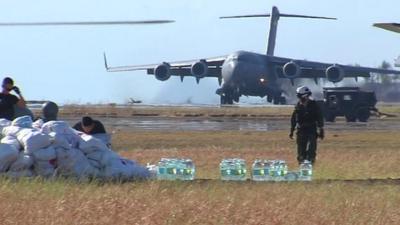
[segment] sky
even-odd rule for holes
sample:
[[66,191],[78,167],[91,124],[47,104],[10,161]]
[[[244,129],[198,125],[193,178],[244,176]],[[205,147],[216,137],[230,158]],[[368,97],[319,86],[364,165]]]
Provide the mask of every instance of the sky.
[[0,75],[13,77],[27,99],[34,100],[52,100],[61,104],[76,103],[80,104],[93,103],[124,103],[130,97],[149,103],[179,104],[189,101],[193,103],[217,104],[220,98],[215,93],[219,82],[214,78],[205,78],[197,85],[194,78],[187,78],[182,84],[177,76],[163,83],[148,75],[144,71],[116,73],[106,73],[103,61],[103,52],[107,53],[110,66],[160,63],[166,61],[196,59],[226,55],[241,49],[265,54],[269,22],[267,18],[260,18],[237,20],[218,20],[219,16],[261,13],[269,13],[273,5],[277,6],[282,13],[337,17],[338,21],[312,20],[281,18],[279,23],[276,55],[291,58],[314,60],[331,63],[354,64],[373,67],[379,66],[384,59],[390,62],[400,54],[400,35],[372,27],[374,22],[400,22],[400,2],[396,0],[336,0],[326,1],[316,0],[251,0],[243,1],[221,0],[145,0],[115,0],[111,1],[99,0],[35,0],[2,0],[0,4],[0,22],[75,21],[170,19],[177,21],[172,24],[141,26],[84,27],[0,27]]

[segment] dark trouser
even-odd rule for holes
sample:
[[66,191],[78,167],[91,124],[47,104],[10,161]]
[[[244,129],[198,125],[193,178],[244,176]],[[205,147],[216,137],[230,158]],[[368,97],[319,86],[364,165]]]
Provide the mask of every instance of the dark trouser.
[[312,161],[310,162],[314,163],[316,158],[317,142],[317,133],[315,132],[306,132],[298,131],[297,134],[297,148],[298,154],[297,159],[299,163],[303,162],[305,160]]

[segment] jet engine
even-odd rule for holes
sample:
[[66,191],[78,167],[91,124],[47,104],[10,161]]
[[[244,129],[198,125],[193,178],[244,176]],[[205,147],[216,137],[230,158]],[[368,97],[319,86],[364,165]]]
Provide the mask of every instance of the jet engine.
[[193,64],[191,68],[191,74],[197,78],[204,78],[208,73],[208,66],[205,60],[201,60]]
[[329,82],[337,83],[343,80],[345,75],[344,71],[342,67],[336,65],[332,65],[326,69],[326,76]]
[[161,81],[165,81],[169,79],[171,76],[170,65],[168,63],[164,63],[159,65],[154,69],[154,74],[156,78],[157,79]]
[[301,73],[301,69],[299,65],[296,63],[292,61],[287,63],[283,66],[283,73],[285,77],[289,79],[293,79],[299,77]]

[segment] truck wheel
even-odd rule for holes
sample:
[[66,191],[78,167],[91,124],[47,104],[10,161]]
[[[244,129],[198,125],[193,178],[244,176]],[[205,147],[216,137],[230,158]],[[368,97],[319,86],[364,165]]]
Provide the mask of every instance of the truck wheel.
[[336,116],[332,113],[327,113],[325,116],[325,120],[328,122],[335,122]]
[[286,105],[287,103],[287,101],[285,97],[283,96],[281,96],[280,99],[280,104],[282,105]]
[[367,122],[370,117],[370,113],[369,109],[365,107],[362,107],[357,110],[357,117],[360,122]]
[[345,116],[347,122],[356,122],[357,117],[355,117],[357,116],[353,114],[349,114]]

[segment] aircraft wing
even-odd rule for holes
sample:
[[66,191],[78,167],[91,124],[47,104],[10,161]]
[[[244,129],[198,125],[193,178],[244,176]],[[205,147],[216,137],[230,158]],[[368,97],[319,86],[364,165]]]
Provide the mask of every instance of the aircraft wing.
[[179,76],[183,77],[188,76],[194,76],[192,73],[192,67],[195,63],[200,62],[205,63],[208,67],[208,73],[204,77],[214,77],[221,78],[221,68],[226,58],[226,56],[205,59],[182,61],[177,61],[177,62],[153,64],[143,65],[121,66],[110,67],[108,65],[106,56],[104,55],[105,66],[108,72],[115,72],[138,71],[147,71],[147,74],[154,75],[156,67],[164,64],[169,66],[169,69],[172,76]]
[[278,74],[279,78],[285,78],[283,70],[284,67],[287,63],[292,62],[298,65],[300,69],[300,72],[297,78],[325,78],[327,77],[326,73],[327,69],[333,66],[340,69],[343,73],[343,78],[371,77],[369,76],[374,73],[379,74],[389,74],[400,75],[400,71],[366,67],[345,65],[338,64],[332,63],[326,63],[318,62],[303,60],[298,60],[285,58],[275,57],[271,57],[269,61],[276,67]]
[[375,23],[374,26],[380,28],[391,31],[395,32],[400,33],[400,24],[398,23]]

